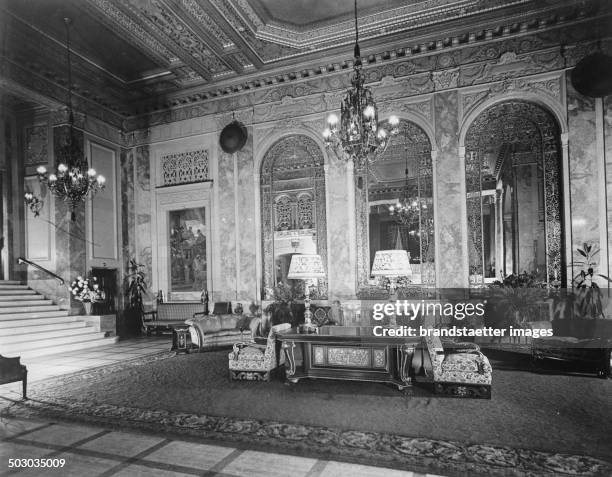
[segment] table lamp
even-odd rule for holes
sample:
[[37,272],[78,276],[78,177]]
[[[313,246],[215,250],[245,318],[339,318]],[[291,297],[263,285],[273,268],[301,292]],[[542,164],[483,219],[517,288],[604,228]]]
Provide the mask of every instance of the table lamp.
[[310,308],[310,300],[309,281],[325,277],[325,273],[320,255],[314,254],[295,254],[292,256],[287,278],[292,279],[301,279],[305,280],[305,297],[304,301],[305,307],[305,312],[304,314],[305,322],[302,329],[307,332],[317,332],[317,326],[311,322],[312,315]]
[[380,276],[389,278],[390,282],[390,294],[394,293],[396,286],[396,281],[399,276],[411,276],[412,272],[409,261],[409,256],[407,250],[401,250],[395,249],[393,250],[381,250],[376,252],[371,272],[371,276]]

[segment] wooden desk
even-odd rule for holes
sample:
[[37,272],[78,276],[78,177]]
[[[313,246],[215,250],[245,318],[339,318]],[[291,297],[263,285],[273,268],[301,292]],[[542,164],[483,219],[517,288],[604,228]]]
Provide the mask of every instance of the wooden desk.
[[[419,338],[398,338],[373,336],[372,327],[342,326],[322,326],[317,334],[304,334],[293,328],[276,336],[281,342],[286,359],[285,366],[287,382],[296,383],[303,378],[313,378],[334,379],[389,383],[397,386],[401,390],[411,385],[412,381],[411,367],[414,350],[420,340]],[[296,363],[296,347],[301,351],[301,366]]]

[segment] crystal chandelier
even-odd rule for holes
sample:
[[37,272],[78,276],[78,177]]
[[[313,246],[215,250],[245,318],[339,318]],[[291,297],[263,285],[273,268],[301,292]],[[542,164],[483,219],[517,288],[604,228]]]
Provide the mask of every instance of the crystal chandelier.
[[403,225],[415,225],[419,230],[410,230],[410,235],[420,235],[420,228],[423,211],[427,209],[427,202],[420,198],[421,189],[420,185],[420,174],[417,172],[417,196],[410,196],[408,159],[408,144],[407,131],[404,129],[404,144],[405,166],[405,183],[403,192],[397,203],[393,204],[388,207],[389,214],[395,218],[395,221]]
[[351,87],[347,92],[341,103],[340,119],[336,114],[330,114],[327,119],[327,128],[322,132],[327,147],[333,149],[338,157],[348,160],[353,160],[358,169],[376,160],[377,156],[383,153],[388,145],[392,136],[397,134],[399,121],[396,116],[391,116],[388,122],[389,130],[380,126],[378,122],[378,110],[371,89],[365,85],[365,77],[362,71],[362,64],[358,39],[357,10],[357,0],[355,0],[355,38],[353,74],[351,81]]
[[[59,152],[57,171],[48,174],[45,166],[39,166],[36,171],[41,185],[46,186],[51,193],[61,200],[68,203],[71,209],[71,220],[75,220],[75,210],[81,202],[85,201],[88,195],[92,195],[104,189],[105,178],[97,173],[93,168],[89,168],[87,159],[82,154],[78,146],[74,128],[74,116],[72,108],[72,79],[71,75],[70,18],[63,18],[66,27],[67,41],[68,87],[68,100],[67,105],[69,126],[67,135],[63,139],[63,143]],[[30,192],[26,192],[24,199],[26,204],[37,217],[43,205],[43,201]]]

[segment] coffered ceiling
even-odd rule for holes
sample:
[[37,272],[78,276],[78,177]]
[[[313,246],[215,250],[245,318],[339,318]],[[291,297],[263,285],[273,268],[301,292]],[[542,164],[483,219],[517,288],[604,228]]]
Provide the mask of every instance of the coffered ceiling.
[[[249,82],[258,86],[262,78],[293,79],[331,69],[348,69],[352,64],[352,46],[354,38],[353,0],[2,0],[0,4],[2,35],[0,66],[0,88],[10,89],[12,83],[25,83],[42,94],[55,89],[55,99],[60,105],[66,96],[67,74],[65,17],[72,19],[71,40],[73,51],[75,101],[95,104],[114,117],[125,118],[149,111],[152,103],[171,105],[171,97],[190,91],[204,99],[222,89]],[[469,26],[494,26],[501,19],[524,18],[526,11],[569,3],[561,0],[358,0],[360,42],[364,56],[376,59],[391,43],[409,51],[426,49],[437,41],[451,43],[450,36],[464,34],[467,42]]]

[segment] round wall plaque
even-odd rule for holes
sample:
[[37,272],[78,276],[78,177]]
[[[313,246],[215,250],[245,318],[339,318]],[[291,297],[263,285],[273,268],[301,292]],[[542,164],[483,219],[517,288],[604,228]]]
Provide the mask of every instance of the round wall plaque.
[[601,52],[596,52],[581,59],[571,73],[571,80],[574,87],[578,92],[586,96],[593,97],[603,97],[612,94],[612,57]]
[[220,145],[224,152],[229,153],[233,153],[242,149],[246,142],[248,135],[246,127],[241,123],[235,120],[223,128],[220,135]]

